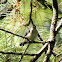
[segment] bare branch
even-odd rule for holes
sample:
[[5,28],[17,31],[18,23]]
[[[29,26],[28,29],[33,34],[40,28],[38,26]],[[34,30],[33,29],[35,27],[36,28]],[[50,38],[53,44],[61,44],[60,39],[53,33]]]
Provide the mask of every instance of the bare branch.
[[38,36],[41,41],[43,41],[43,40],[40,36],[38,32]]
[[49,50],[49,49],[48,49],[45,57],[43,62],[50,62],[50,57],[52,53],[53,47],[54,49],[55,42],[55,38],[57,33],[56,33],[55,29],[57,24],[58,12],[58,7],[57,0],[52,0],[53,4],[52,7],[53,5],[53,16],[51,24],[50,33],[50,37],[48,41],[50,41],[50,52]]
[[21,62],[22,59],[28,48],[30,44],[29,42],[28,44],[22,55],[20,60],[18,61]]
[[62,52],[56,55],[58,58],[61,54],[62,56]]
[[[33,23],[32,16],[32,0],[30,0],[30,20],[27,22],[28,23],[23,26],[28,26],[30,23],[31,22],[34,27],[36,25]],[[41,41],[43,41],[43,40],[40,36],[38,32],[38,36]]]
[[51,53],[55,56],[57,56],[57,53],[53,52]]
[[62,25],[62,18],[55,30],[57,32],[61,29]]
[[35,62],[41,55],[46,49],[48,45],[48,43],[47,43],[36,53],[38,54],[34,56],[34,58],[29,62]]
[[32,0],[30,0],[30,20],[27,22],[28,23],[23,26],[28,26],[30,23],[31,22],[33,26],[34,24],[32,18]]
[[[30,14],[30,21],[33,23],[31,24],[35,26],[32,19],[32,0],[30,0],[30,5],[31,9]],[[39,34],[38,32],[38,36],[41,41],[43,41]]]
[[[0,51],[0,53],[5,54],[11,54],[18,55],[22,55],[24,53],[21,53],[9,52]],[[23,55],[26,55],[33,56],[37,54],[30,54],[26,53]]]
[[[29,41],[31,42],[30,43],[33,43],[44,44],[49,42],[41,41]],[[25,44],[29,43],[29,42],[23,42],[19,45],[21,46]]]
[[48,50],[45,57],[43,62],[48,61],[46,62],[50,62],[50,58],[49,60],[51,50],[50,47],[50,42],[48,45]]
[[52,0],[53,2],[53,16],[51,24],[50,33],[50,39],[54,40],[53,39],[55,38],[56,34],[55,29],[57,24],[58,12],[58,7],[57,0]]
[[30,40],[26,37],[24,37],[20,35],[15,34],[9,31],[2,29],[0,29],[1,30],[5,32],[9,33],[16,36],[27,39],[29,42]]

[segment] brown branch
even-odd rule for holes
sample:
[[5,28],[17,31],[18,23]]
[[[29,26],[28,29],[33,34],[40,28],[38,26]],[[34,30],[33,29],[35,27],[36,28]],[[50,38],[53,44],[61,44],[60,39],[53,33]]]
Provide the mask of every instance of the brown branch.
[[57,53],[53,52],[51,53],[55,56],[57,56]]
[[18,61],[21,62],[22,59],[28,48],[30,44],[30,41],[27,46],[22,55],[20,60]]
[[43,62],[46,62],[44,61],[49,62],[50,62],[50,58],[49,60],[50,56],[50,50],[51,52],[50,46],[50,42],[48,45],[48,52],[47,50],[46,55]]
[[30,17],[29,21],[23,26],[28,26],[30,23],[31,22],[33,26],[34,24],[32,18],[32,0],[30,0]]
[[[12,54],[17,55],[21,55],[24,53],[21,53],[9,52],[0,51],[0,53],[5,54]],[[26,55],[33,56],[37,54],[32,54],[26,53],[23,55]]]
[[62,56],[62,53],[60,53],[55,56],[59,57],[61,54]]
[[17,34],[15,34],[9,31],[2,29],[0,29],[1,30],[5,32],[9,33],[16,36],[27,39],[29,42],[30,40],[28,38]]
[[[30,13],[30,19],[27,24],[23,25],[26,26],[28,26],[30,23],[31,22],[34,27],[36,25],[33,23],[32,16],[32,0],[30,0],[30,10],[31,8]],[[40,36],[38,32],[38,36],[41,41],[43,41],[43,40]]]
[[41,41],[43,41],[43,40],[40,36],[38,32],[38,36]]
[[28,26],[30,23],[31,22],[33,26],[34,24],[32,18],[32,0],[30,0],[30,18],[28,22],[26,22],[28,23],[23,26]]
[[[33,24],[32,15],[32,0],[30,0],[30,5],[31,9],[30,14],[30,21],[31,21],[33,26],[35,26],[34,22]],[[38,36],[41,41],[43,41],[39,34],[38,32]]]
[[[49,42],[41,41],[29,41],[31,42],[30,43],[33,43],[44,44]],[[29,42],[23,42],[19,45],[21,46],[25,44],[29,43]]]
[[53,55],[58,57],[62,55],[62,53],[60,53],[52,52]]
[[34,58],[29,62],[35,62],[41,55],[46,49],[48,45],[48,43],[47,43],[36,53],[38,54],[34,56]]

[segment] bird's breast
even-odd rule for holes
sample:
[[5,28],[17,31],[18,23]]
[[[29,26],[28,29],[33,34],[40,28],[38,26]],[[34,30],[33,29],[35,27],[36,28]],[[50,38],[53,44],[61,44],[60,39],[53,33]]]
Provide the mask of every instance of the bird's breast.
[[28,40],[34,41],[38,34],[37,30],[35,30],[31,31],[26,37],[30,39]]

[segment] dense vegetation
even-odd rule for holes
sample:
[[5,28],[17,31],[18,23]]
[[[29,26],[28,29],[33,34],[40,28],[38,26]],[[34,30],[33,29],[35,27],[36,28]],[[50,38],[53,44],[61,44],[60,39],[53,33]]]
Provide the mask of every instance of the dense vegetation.
[[[0,28],[4,29],[13,33],[24,36],[27,31],[29,30],[32,25],[31,23],[28,27],[27,25],[27,27],[22,25],[24,22],[24,24],[28,22],[30,15],[29,17],[30,13],[30,1],[28,0],[21,0],[20,3],[20,14],[16,13],[18,12],[15,13],[16,7],[14,7],[14,3],[13,0],[8,0],[8,2],[4,4],[0,4],[0,8],[1,6],[0,10],[3,10],[1,11],[0,12],[0,16],[1,14],[0,21]],[[43,7],[41,7],[38,5],[35,6],[34,0],[33,2],[32,17],[34,24],[35,24],[38,31],[40,35],[44,41],[48,40],[50,33],[50,29],[52,18],[53,13],[51,12],[54,12],[50,9],[43,6],[40,1],[36,1]],[[23,52],[25,49],[27,45],[27,44],[23,46],[18,45],[22,42],[23,42],[23,38],[15,36],[6,32],[0,30],[0,51],[11,52],[16,52],[20,53],[18,52]],[[62,30],[60,30],[56,37],[56,42],[55,46],[53,50],[58,56],[54,56],[52,55],[50,59],[51,61],[52,62],[58,62],[61,57],[62,57],[62,52],[61,54],[62,50]],[[19,61],[19,60],[21,56],[22,55],[18,55],[10,54],[12,55],[5,54],[1,54],[0,52],[0,62],[5,62],[7,58],[8,55],[10,62],[15,62]],[[26,53],[37,53],[43,45],[44,44],[30,44],[30,45]],[[59,12],[58,17],[62,17],[62,6],[61,8],[62,3],[61,5],[62,1],[60,0],[58,0],[58,2]],[[22,60],[22,62],[28,62],[34,57],[30,56],[24,56]],[[44,52],[41,56],[36,62],[42,62],[44,58],[45,54]],[[49,3],[52,7],[52,1],[50,0],[45,0],[48,2],[44,4],[48,4],[49,6]],[[10,13],[6,12],[9,7],[11,9]],[[2,14],[5,13],[7,13],[3,15],[6,17],[2,17],[1,13]],[[39,41],[38,37],[37,36],[36,41]],[[58,20],[58,24],[59,22],[61,20]],[[5,8],[7,9],[4,9]]]

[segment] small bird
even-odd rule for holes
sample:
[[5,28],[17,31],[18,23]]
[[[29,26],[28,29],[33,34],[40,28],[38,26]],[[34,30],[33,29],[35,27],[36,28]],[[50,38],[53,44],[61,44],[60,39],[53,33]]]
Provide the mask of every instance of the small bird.
[[[34,24],[26,34],[25,37],[27,37],[29,40],[34,41],[38,35],[38,32],[35,25]],[[27,39],[24,39],[23,42],[27,42]],[[20,43],[20,45],[21,45],[21,44]]]

